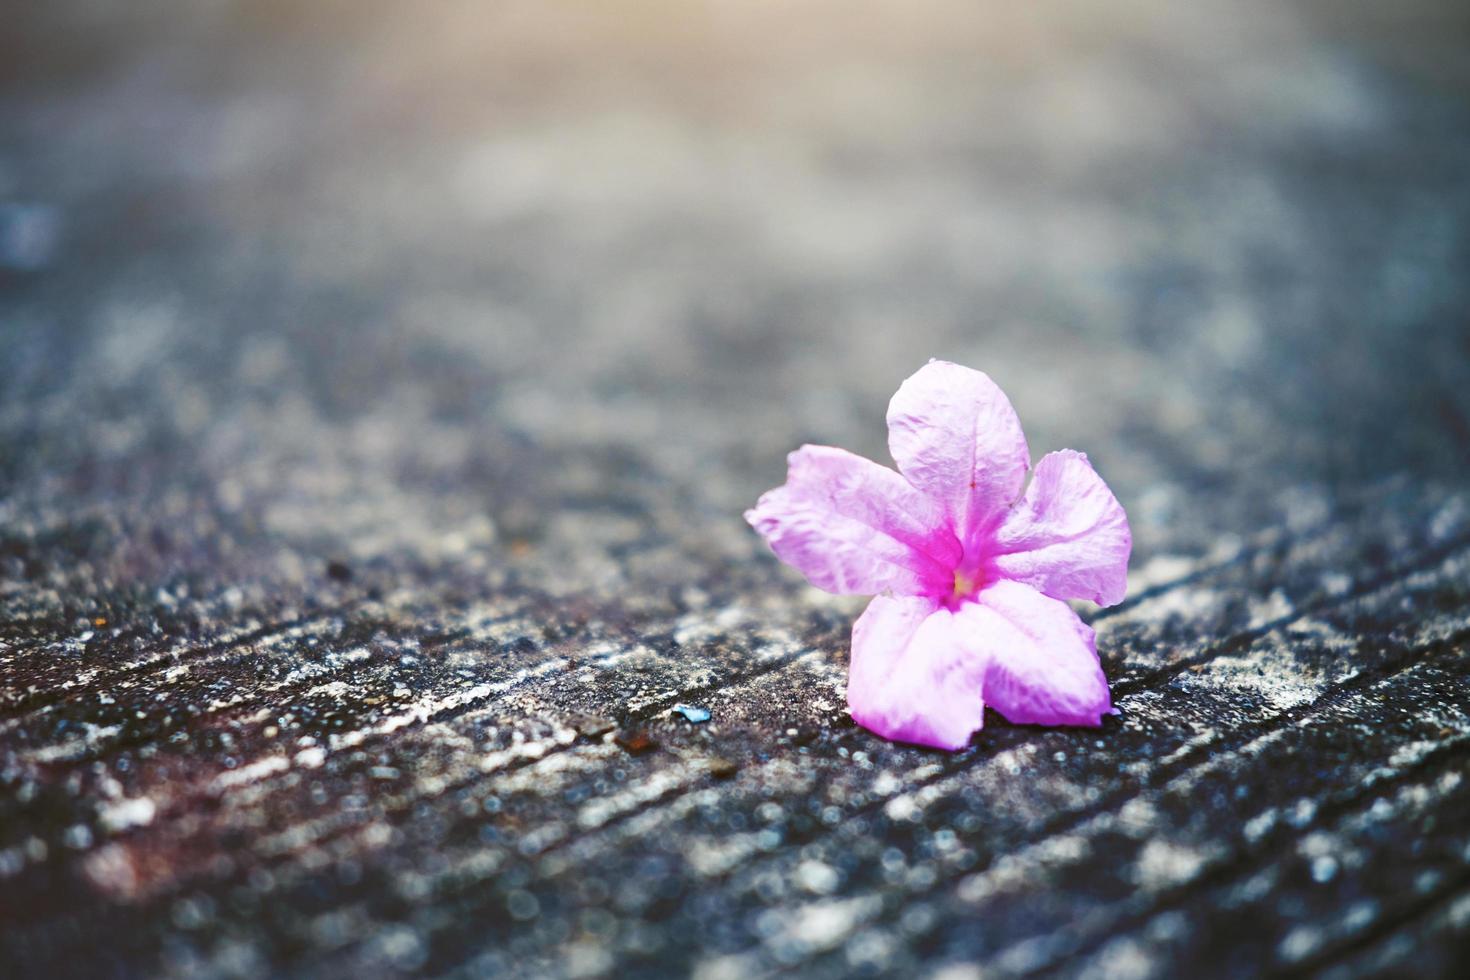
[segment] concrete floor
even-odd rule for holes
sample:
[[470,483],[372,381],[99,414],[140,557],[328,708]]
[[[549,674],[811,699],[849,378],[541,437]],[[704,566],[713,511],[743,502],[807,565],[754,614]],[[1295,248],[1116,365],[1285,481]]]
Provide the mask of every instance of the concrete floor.
[[[846,4],[644,3],[45,4],[12,16],[0,39],[0,960],[24,976],[937,976],[1456,975],[1470,953],[1470,684],[1470,277],[1470,20],[1457,6],[1246,3],[892,7]],[[843,706],[849,628],[863,602],[819,594],[774,560],[739,517],[803,441],[841,445],[885,462],[883,408],[899,382],[933,355],[987,370],[1015,401],[1034,451],[1084,449],[1129,510],[1136,542],[1129,601],[1089,616],[1121,714],[1098,732],[1012,727],[994,715],[969,749],[952,756],[889,744],[852,725]],[[677,702],[712,711],[698,726],[670,712]]]

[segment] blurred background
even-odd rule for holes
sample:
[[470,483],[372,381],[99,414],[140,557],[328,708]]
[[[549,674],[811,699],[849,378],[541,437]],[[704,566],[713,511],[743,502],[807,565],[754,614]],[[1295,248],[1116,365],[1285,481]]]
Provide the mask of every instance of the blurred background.
[[933,355],[987,370],[1015,400],[1036,454],[1064,446],[1085,449],[1126,500],[1172,520],[1193,493],[1229,491],[1249,471],[1253,493],[1309,483],[1334,489],[1395,474],[1462,478],[1470,464],[1470,11],[1456,3],[1052,4],[680,3],[355,3],[43,3],[8,12],[0,43],[0,482],[13,507],[57,498],[202,496],[285,537],[316,536],[367,556],[434,533],[473,536],[477,514],[512,534],[545,531],[544,493],[584,502],[622,480],[631,507],[649,480],[733,523],[756,492],[781,480],[783,454],[803,440],[841,444],[887,461],[881,417],[896,383]]

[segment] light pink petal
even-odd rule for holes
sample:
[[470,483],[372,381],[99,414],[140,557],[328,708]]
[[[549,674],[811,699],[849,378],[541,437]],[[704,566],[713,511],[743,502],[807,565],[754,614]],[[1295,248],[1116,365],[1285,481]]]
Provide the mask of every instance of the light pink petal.
[[1131,549],[1131,532],[1123,508],[1083,454],[1067,450],[1049,454],[1039,461],[1024,497],[1012,509],[994,534],[992,564],[1003,577],[1025,583],[1056,599],[1086,599],[1105,606],[1121,602],[1126,592],[1127,565]]
[[877,596],[854,625],[847,696],[850,713],[859,724],[888,739],[950,750],[962,749],[983,723],[982,682],[985,662],[968,651],[955,615],[936,598]]
[[956,364],[933,360],[903,383],[891,401],[887,416],[890,450],[901,472],[913,485],[939,501],[961,541],[968,544],[976,534],[998,519],[1021,492],[1030,454],[1018,418],[1006,396],[985,374]]
[[986,666],[983,683],[988,704],[1015,724],[1100,726],[1101,716],[1112,710],[1109,690],[1096,651],[1094,633],[1065,603],[1045,596],[1021,583],[1002,580],[990,585],[956,610],[955,619],[966,643]]
[[788,456],[788,486],[807,497],[826,503],[836,512],[859,519],[951,568],[959,562],[962,552],[960,544],[946,524],[942,509],[931,499],[917,490],[897,472],[848,451],[832,447],[807,445]]
[[953,570],[961,549],[935,504],[908,484],[898,473],[849,452],[829,447],[807,446],[789,455],[788,483],[763,495],[746,517],[782,560],[800,570],[814,586],[839,594],[879,594],[924,595],[953,590]]

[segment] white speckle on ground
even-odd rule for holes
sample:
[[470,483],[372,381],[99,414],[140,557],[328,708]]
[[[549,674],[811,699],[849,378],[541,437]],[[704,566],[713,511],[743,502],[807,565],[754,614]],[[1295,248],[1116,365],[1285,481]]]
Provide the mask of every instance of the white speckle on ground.
[[103,807],[99,810],[99,819],[104,827],[114,832],[137,826],[144,826],[152,822],[157,810],[154,801],[147,797],[137,797],[116,802]]
[[215,778],[212,785],[216,791],[244,785],[274,773],[284,771],[290,767],[289,757],[282,755],[273,755],[237,769],[224,772]]
[[882,904],[877,895],[854,899],[825,901],[791,910],[787,918],[788,926],[780,933],[783,938],[794,941],[809,952],[833,948],[845,940],[861,923],[876,913]]
[[1302,925],[1292,929],[1282,941],[1278,948],[1279,956],[1288,962],[1296,962],[1308,956],[1320,945],[1322,937],[1319,930],[1309,925]]
[[1194,849],[1156,838],[1145,845],[1137,861],[1135,879],[1140,886],[1156,890],[1162,890],[1189,880],[1197,875],[1205,860],[1204,856]]
[[1278,816],[1276,810],[1272,809],[1263,812],[1244,823],[1243,832],[1248,842],[1254,843],[1258,841],[1275,826]]
[[1133,937],[1123,937],[1104,946],[1095,959],[1081,972],[1080,976],[1102,980],[1144,980],[1157,974],[1158,968],[1146,945]]
[[1198,570],[1200,564],[1196,559],[1177,555],[1160,555],[1153,558],[1141,567],[1128,571],[1128,593],[1133,593],[1168,582],[1180,579]]
[[929,975],[929,980],[982,980],[983,974],[979,966],[968,963],[959,963],[941,966]]
[[796,870],[795,879],[798,886],[811,893],[825,895],[833,893],[840,883],[840,876],[830,865],[814,860],[803,861]]
[[294,758],[296,765],[310,769],[319,767],[324,764],[327,754],[324,748],[318,747],[311,747],[299,751]]
[[702,959],[695,964],[690,975],[692,980],[747,980],[758,973],[755,957],[748,954],[734,954]]
[[1247,629],[1259,629],[1272,622],[1288,619],[1294,612],[1294,608],[1282,590],[1276,589],[1264,600],[1252,600],[1249,606],[1250,614]]
[[913,820],[918,814],[919,810],[912,796],[904,795],[895,798],[887,803],[885,807],[885,814],[891,820],[899,822]]

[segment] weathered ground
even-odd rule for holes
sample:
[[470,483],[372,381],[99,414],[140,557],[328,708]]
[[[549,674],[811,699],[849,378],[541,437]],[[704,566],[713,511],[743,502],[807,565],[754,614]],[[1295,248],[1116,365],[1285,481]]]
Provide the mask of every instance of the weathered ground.
[[[757,975],[1248,976],[1276,973],[1461,975],[1470,952],[1470,222],[1470,43],[1458,5],[1094,4],[867,8],[851,4],[36,4],[6,13],[0,57],[0,973],[18,976]],[[1122,714],[1097,731],[1016,728],[997,718],[955,756],[890,745],[851,725],[843,708],[847,631],[862,603],[823,596],[773,561],[739,517],[803,440],[840,444],[884,460],[882,411],[896,383],[933,355],[987,369],[1013,396],[1035,450],[1084,448],[1130,510],[1137,542],[1130,600],[1091,617]],[[703,725],[670,713],[681,701],[713,712]]]

